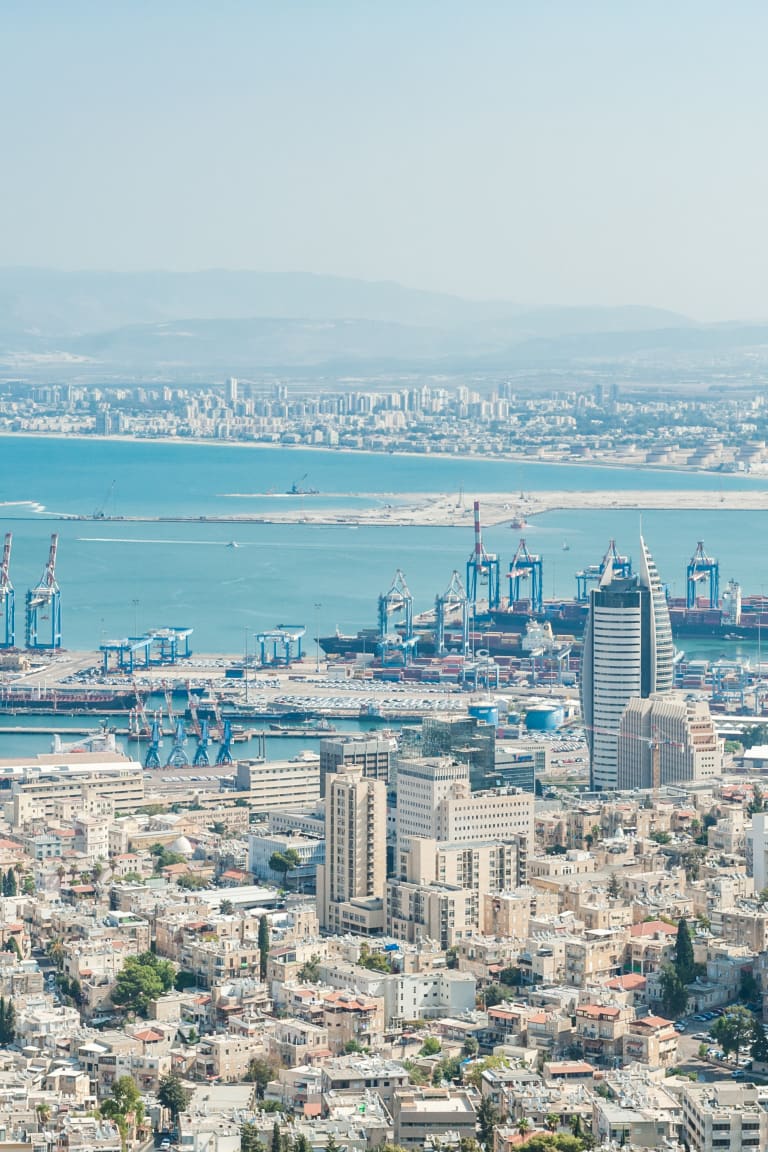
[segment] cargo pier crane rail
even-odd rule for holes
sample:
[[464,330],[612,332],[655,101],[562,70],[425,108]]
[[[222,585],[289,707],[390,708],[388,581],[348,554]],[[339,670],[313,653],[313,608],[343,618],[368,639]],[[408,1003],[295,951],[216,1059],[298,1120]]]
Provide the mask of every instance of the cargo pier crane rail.
[[0,616],[3,622],[3,631],[0,637],[0,649],[11,649],[15,647],[15,593],[10,578],[10,563],[12,544],[12,533],[8,532],[5,536],[2,560],[0,564]]
[[[61,617],[61,595],[59,586],[56,580],[55,567],[58,545],[58,534],[54,533],[51,538],[48,560],[42,577],[39,583],[27,592],[26,599],[25,625],[27,649],[59,651],[62,646]],[[45,638],[41,634],[40,624],[48,620],[51,632]]]
[[483,585],[487,585],[487,598],[489,610],[498,609],[500,605],[500,563],[497,555],[486,551],[482,541],[480,514],[480,502],[476,499],[473,504],[474,518],[474,550],[467,562],[466,577],[466,588],[469,601],[476,611],[480,591]]

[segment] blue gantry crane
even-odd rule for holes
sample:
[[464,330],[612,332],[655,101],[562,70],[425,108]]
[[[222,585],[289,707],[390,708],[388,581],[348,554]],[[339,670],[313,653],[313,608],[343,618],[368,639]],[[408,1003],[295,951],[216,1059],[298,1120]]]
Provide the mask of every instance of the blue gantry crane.
[[232,765],[233,759],[231,750],[232,736],[231,722],[228,719],[224,721],[222,738],[216,759],[216,765],[221,766]]
[[159,749],[161,745],[161,730],[159,721],[156,717],[152,723],[151,728],[150,743],[144,761],[144,767],[148,769],[157,769],[161,766]]
[[8,532],[5,537],[2,559],[0,566],[0,616],[3,622],[3,631],[0,640],[0,649],[12,649],[15,645],[15,593],[10,578],[10,563],[12,544],[12,533]]
[[698,540],[696,550],[687,567],[686,598],[686,607],[690,609],[695,607],[697,598],[697,583],[708,580],[709,588],[709,609],[716,609],[719,605],[719,562],[705,554],[703,542]]
[[510,582],[509,589],[509,598],[511,603],[521,600],[522,584],[530,579],[530,601],[532,611],[537,614],[541,614],[543,610],[543,567],[541,557],[530,553],[527,547],[525,539],[521,539],[512,561],[507,575]]
[[403,637],[407,642],[413,639],[413,598],[408,588],[403,572],[398,568],[389,591],[379,597],[378,605],[379,631],[380,640],[384,641],[390,632],[389,623],[390,616],[403,612],[404,629]]
[[611,538],[607,550],[599,564],[590,565],[576,573],[577,589],[577,601],[583,603],[589,601],[590,585],[599,583],[609,564],[611,565],[614,575],[621,578],[629,578],[632,574],[632,559],[618,553],[615,540]]
[[200,725],[200,730],[197,747],[193,759],[193,766],[198,767],[210,765],[208,750],[210,740],[209,725],[207,719],[203,719]]
[[500,607],[500,563],[497,555],[486,551],[482,541],[480,514],[480,502],[476,499],[473,504],[474,514],[474,549],[467,562],[466,579],[466,589],[469,602],[476,608],[482,586],[487,586],[487,599],[489,611]]
[[467,653],[469,634],[469,618],[467,594],[458,571],[454,570],[447,588],[443,594],[436,597],[435,604],[435,642],[436,652],[438,656],[444,655],[446,650],[445,640],[446,626],[446,615],[460,612],[462,635],[462,655]]
[[182,719],[178,719],[175,730],[173,744],[166,763],[166,767],[180,768],[189,766],[189,759],[185,747],[186,733],[184,723]]
[[[33,649],[59,650],[62,644],[61,621],[61,595],[55,574],[55,567],[58,544],[58,534],[54,533],[51,538],[48,560],[41,581],[26,593],[26,648]],[[40,626],[43,621],[49,621],[50,631],[43,635]]]

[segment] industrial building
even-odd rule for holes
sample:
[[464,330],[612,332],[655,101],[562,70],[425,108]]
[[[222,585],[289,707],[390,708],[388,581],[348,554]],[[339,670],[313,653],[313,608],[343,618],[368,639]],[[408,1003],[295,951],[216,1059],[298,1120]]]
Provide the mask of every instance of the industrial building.
[[673,685],[673,662],[674,650],[669,614],[664,591],[653,558],[641,536],[641,564],[639,574],[616,575],[611,561],[607,564],[597,588],[591,590],[582,661],[581,694],[583,718],[590,752],[591,787],[596,790],[617,788],[617,748],[621,716],[629,700],[634,697],[648,698],[652,693],[669,691]]

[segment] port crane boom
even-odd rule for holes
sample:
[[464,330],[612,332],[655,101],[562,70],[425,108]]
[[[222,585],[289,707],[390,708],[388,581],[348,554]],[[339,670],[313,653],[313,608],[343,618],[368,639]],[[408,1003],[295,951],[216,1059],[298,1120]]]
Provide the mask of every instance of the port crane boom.
[[0,642],[0,648],[5,649],[13,648],[15,644],[15,593],[10,578],[10,563],[12,544],[12,533],[8,532],[5,537],[2,560],[0,567],[0,611],[3,621],[3,633]]
[[[43,575],[39,583],[27,592],[26,601],[26,645],[28,649],[42,649],[59,650],[62,644],[61,623],[61,594],[56,578],[55,569],[58,545],[58,534],[53,533],[51,539],[48,558]],[[41,637],[39,624],[47,619],[50,623],[50,638]]]

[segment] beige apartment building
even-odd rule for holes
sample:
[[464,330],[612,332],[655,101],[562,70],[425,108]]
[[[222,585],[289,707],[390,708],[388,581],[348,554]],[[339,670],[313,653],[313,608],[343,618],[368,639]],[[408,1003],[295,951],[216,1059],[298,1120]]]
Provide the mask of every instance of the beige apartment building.
[[337,771],[329,775],[326,802],[326,861],[317,868],[317,904],[321,927],[339,934],[350,932],[361,935],[383,934],[385,924],[386,848],[386,785],[383,781],[365,777],[361,765],[340,765]]

